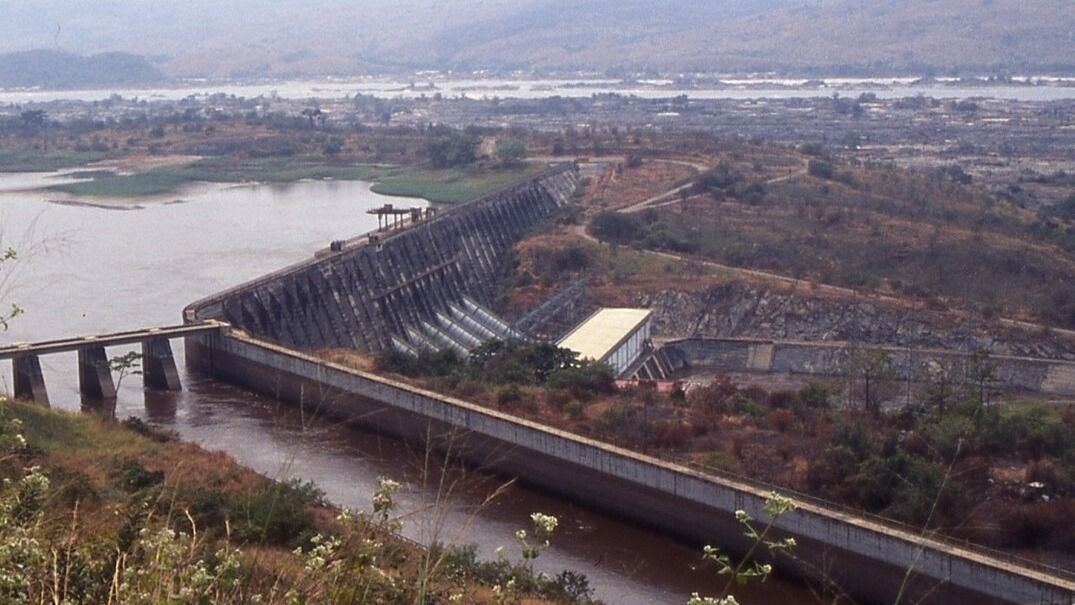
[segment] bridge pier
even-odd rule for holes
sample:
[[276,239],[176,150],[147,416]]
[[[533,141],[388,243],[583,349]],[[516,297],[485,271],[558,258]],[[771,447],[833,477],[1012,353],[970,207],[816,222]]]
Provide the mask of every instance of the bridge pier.
[[83,403],[97,401],[116,399],[116,391],[107,355],[104,346],[89,346],[78,349],[79,383],[80,394]]
[[142,342],[142,365],[145,388],[162,391],[176,391],[181,390],[181,384],[170,342],[165,338],[153,338]]
[[38,404],[48,406],[49,401],[39,357],[35,355],[24,355],[13,358],[12,362],[14,378],[14,397],[19,400],[31,401]]

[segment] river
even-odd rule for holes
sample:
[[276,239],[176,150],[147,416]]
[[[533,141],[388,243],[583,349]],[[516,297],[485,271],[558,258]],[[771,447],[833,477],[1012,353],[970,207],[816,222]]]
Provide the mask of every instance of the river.
[[[21,254],[13,272],[0,273],[0,301],[15,301],[26,310],[0,338],[0,343],[22,342],[179,323],[181,309],[189,302],[302,259],[336,239],[347,238],[376,227],[376,219],[364,211],[393,200],[370,192],[368,182],[308,181],[285,185],[201,185],[176,195],[107,207],[50,203],[56,196],[31,189],[65,178],[58,174],[0,174],[0,247],[15,246]],[[551,550],[541,557],[538,567],[553,573],[567,568],[586,573],[601,599],[611,604],[684,603],[692,591],[713,592],[721,586],[712,569],[698,569],[698,550],[651,532],[515,484],[489,505],[481,505],[500,480],[472,473],[447,495],[438,487],[440,472],[423,472],[425,455],[388,438],[300,416],[281,404],[183,370],[181,344],[176,344],[185,389],[178,393],[143,392],[139,376],[125,377],[116,409],[117,417],[137,416],[212,450],[224,450],[241,463],[272,477],[312,480],[338,505],[366,510],[379,475],[403,481],[400,502],[405,535],[422,542],[475,543],[486,558],[500,545],[515,559],[514,531],[527,526],[530,512],[552,513],[562,519]],[[74,353],[41,358],[53,407],[79,410]],[[810,601],[806,590],[775,579],[741,593],[745,602],[760,605]],[[0,392],[11,390],[10,366],[5,362],[0,379]]]
[[248,98],[279,96],[288,99],[340,99],[357,94],[386,98],[414,98],[439,94],[451,99],[463,96],[474,99],[537,99],[555,96],[581,98],[603,93],[615,93],[649,99],[673,98],[682,95],[699,100],[728,99],[739,100],[831,97],[834,93],[848,98],[871,92],[881,98],[901,98],[921,95],[944,99],[985,98],[1042,102],[1075,99],[1075,78],[1025,77],[1026,83],[1008,84],[984,81],[966,82],[949,79],[921,82],[914,78],[832,78],[821,80],[746,78],[724,80],[721,86],[683,86],[667,80],[634,82],[611,79],[581,79],[573,80],[437,78],[413,81],[376,78],[203,83],[199,82],[180,82],[166,86],[123,89],[53,90],[0,90],[0,103],[18,104],[64,100],[101,101],[115,94],[145,100],[177,100],[192,96],[203,97],[217,93]]

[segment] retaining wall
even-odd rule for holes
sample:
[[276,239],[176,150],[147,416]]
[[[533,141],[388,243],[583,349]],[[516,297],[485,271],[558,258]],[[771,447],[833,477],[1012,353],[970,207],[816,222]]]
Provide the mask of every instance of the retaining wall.
[[[375,376],[339,366],[305,354],[230,331],[187,339],[187,358],[219,378],[304,407],[308,413],[320,413],[416,443],[447,449],[477,467],[517,477],[544,489],[696,543],[714,542],[736,553],[747,548],[733,514],[739,508],[762,520],[765,489],[735,480],[712,476]],[[806,502],[796,511],[779,519],[778,534],[796,536],[795,561],[783,557],[776,562],[782,571],[817,577],[820,569],[843,588],[867,602],[891,603],[909,569],[913,571],[903,602],[962,603],[1072,604],[1075,582],[1021,564],[938,542],[858,517]]]
[[[751,371],[830,376],[847,375],[850,345],[838,342],[806,342],[735,338],[697,338],[670,341],[664,344],[665,353],[679,365],[684,363],[693,368],[732,371]],[[974,369],[984,361],[995,366],[994,384],[1002,387],[1056,395],[1075,396],[1075,363],[1067,361],[990,355],[986,360],[975,359],[973,355],[950,351],[871,346],[869,348],[887,351],[895,379],[925,382],[935,378],[939,370],[948,382],[973,382]]]
[[447,308],[448,303],[459,303],[464,294],[488,306],[494,293],[494,282],[504,256],[524,233],[546,220],[572,197],[578,181],[576,166],[566,163],[526,181],[439,213],[436,217],[393,233],[381,233],[382,240],[301,263],[191,305],[186,312],[188,320],[215,319],[225,321],[259,337],[305,349],[340,347],[375,352],[389,347],[391,337]]

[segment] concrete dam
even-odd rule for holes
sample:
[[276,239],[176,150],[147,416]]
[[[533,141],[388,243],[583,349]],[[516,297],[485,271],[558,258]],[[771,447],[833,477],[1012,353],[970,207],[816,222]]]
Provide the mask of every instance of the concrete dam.
[[505,328],[482,307],[491,304],[497,275],[504,255],[528,231],[544,221],[569,201],[577,186],[578,174],[573,165],[561,165],[520,183],[443,212],[425,221],[416,221],[401,231],[373,236],[322,258],[296,265],[202,301],[188,308],[188,320],[221,319],[257,337],[308,350],[337,347],[377,353],[389,347],[414,348],[450,346],[457,340],[471,342],[502,334]]
[[[506,328],[484,308],[492,302],[497,276],[512,246],[527,232],[546,221],[571,200],[579,179],[576,166],[563,164],[522,182],[390,233],[375,234],[191,305],[184,311],[187,323],[216,320],[232,326],[186,338],[187,360],[214,377],[383,434],[445,450],[479,468],[516,477],[545,490],[697,544],[718,540],[728,551],[744,553],[749,547],[733,514],[741,509],[760,519],[768,488],[739,479],[704,473],[334,363],[305,352],[333,346],[375,352],[391,347],[450,346]],[[1075,579],[1072,574],[888,524],[804,499],[798,510],[777,520],[777,532],[798,539],[794,557],[777,561],[780,570],[816,579],[819,568],[844,589],[867,602],[887,602],[902,589],[909,602],[1029,603],[1071,605]]]

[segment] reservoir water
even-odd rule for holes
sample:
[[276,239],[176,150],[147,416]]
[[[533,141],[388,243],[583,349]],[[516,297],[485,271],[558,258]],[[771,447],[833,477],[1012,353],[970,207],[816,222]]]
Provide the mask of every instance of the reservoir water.
[[[22,342],[179,323],[181,309],[189,302],[308,257],[334,239],[348,238],[376,227],[376,219],[364,211],[392,200],[370,192],[367,182],[309,181],[285,185],[203,185],[176,195],[111,207],[54,203],[56,195],[31,189],[54,182],[58,175],[0,174],[0,247],[15,246],[21,255],[13,271],[0,273],[0,305],[15,301],[26,310],[0,338],[0,343]],[[553,573],[569,568],[586,574],[602,600],[610,604],[684,603],[692,591],[715,593],[722,585],[711,569],[700,569],[697,549],[516,484],[489,504],[483,501],[502,481],[485,475],[454,473],[461,480],[449,491],[440,486],[441,473],[425,454],[387,438],[299,415],[284,405],[182,370],[182,345],[175,343],[185,390],[167,394],[143,392],[140,376],[125,378],[115,414],[119,417],[137,416],[210,449],[223,451],[267,476],[315,481],[335,504],[366,510],[378,476],[398,479],[406,485],[400,499],[405,535],[422,542],[475,543],[484,557],[493,558],[496,547],[505,545],[507,557],[518,558],[513,536],[535,511],[557,515],[562,520],[551,550],[540,558],[538,567]],[[79,410],[74,354],[41,358],[54,408]],[[741,603],[766,604],[812,602],[807,590],[774,579],[742,593]],[[9,363],[0,366],[0,392],[11,392]],[[396,201],[397,205],[422,205],[418,200]]]

